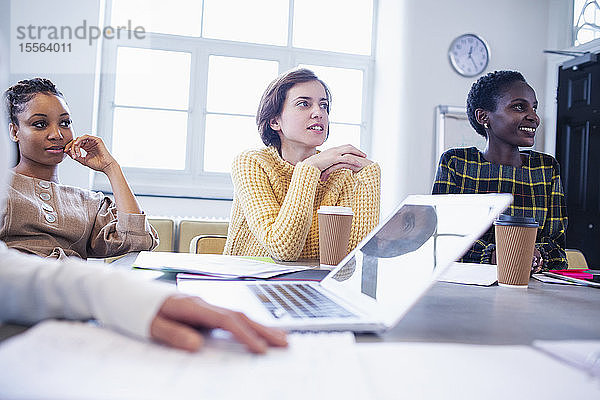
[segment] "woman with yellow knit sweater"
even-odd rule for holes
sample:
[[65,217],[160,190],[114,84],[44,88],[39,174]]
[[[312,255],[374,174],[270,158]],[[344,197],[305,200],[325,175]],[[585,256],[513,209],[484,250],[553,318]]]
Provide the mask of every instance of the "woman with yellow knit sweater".
[[365,153],[348,144],[319,152],[315,149],[324,143],[328,136],[330,92],[326,85],[311,70],[297,69],[282,74],[269,85],[261,99],[256,118],[259,132],[267,148],[246,151],[235,158],[232,168],[232,178],[235,190],[225,254],[259,256],[270,256],[278,260],[294,261],[300,258],[318,258],[319,246],[317,211],[321,205],[351,206],[354,213],[349,249],[353,249],[377,224],[379,219],[380,185],[380,169],[378,165],[367,159]]

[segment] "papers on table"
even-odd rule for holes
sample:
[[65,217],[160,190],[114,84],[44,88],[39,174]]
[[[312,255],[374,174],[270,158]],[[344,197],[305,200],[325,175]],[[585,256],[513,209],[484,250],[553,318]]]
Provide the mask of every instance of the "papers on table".
[[[593,287],[600,288],[600,283],[592,280],[594,275],[580,272],[575,272],[571,270],[552,270],[547,272],[543,272],[543,274],[551,277],[563,280],[572,282],[579,283],[584,286],[589,286]],[[574,270],[577,271],[582,271],[580,270]]]
[[[133,339],[93,325],[75,322],[47,321],[0,344],[0,399],[104,399],[113,398],[138,399],[301,399],[341,398],[346,399],[479,399],[504,400],[514,398],[541,399],[600,399],[600,381],[529,346],[495,346],[429,343],[354,343],[353,335],[346,333],[322,334],[293,334],[289,336],[289,349],[272,349],[264,356],[253,355],[234,342],[223,332],[208,339],[205,348],[197,353],[189,353]],[[559,346],[584,355],[599,349],[598,342],[566,342]]]
[[268,278],[286,273],[310,269],[310,267],[302,266],[288,266],[246,258],[222,255],[163,252],[145,252],[140,252],[132,266],[136,268],[159,270],[165,272],[176,272],[206,275],[217,278],[225,279],[244,278]]
[[439,281],[454,283],[489,286],[493,284],[497,281],[497,270],[496,265],[486,264],[463,263],[455,262],[441,275]]
[[83,323],[50,321],[40,324],[23,334],[7,340],[0,345],[0,399],[205,399],[318,399],[322,398],[369,399],[355,349],[354,338],[351,333],[289,335],[289,349],[270,349],[266,355],[252,355],[240,345],[221,335],[208,340],[204,349],[197,353],[190,353],[136,340],[102,328]]
[[560,284],[567,285],[583,286],[582,284],[568,281],[549,276],[546,275],[542,273],[537,273],[539,274],[533,274],[532,277],[533,278],[544,283]]
[[363,369],[373,397],[380,400],[413,399],[480,399],[493,400],[522,399],[600,399],[600,382],[591,378],[578,370],[555,360],[529,346],[490,346],[478,345],[422,343],[364,343],[356,346]]
[[543,341],[539,340],[533,342],[533,346],[557,359],[582,370],[591,376],[597,377],[600,385],[600,341]]

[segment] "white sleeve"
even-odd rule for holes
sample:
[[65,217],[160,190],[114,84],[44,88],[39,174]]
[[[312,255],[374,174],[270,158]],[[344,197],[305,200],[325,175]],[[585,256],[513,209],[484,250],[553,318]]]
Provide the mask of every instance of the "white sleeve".
[[164,283],[143,281],[125,271],[116,271],[109,268],[74,260],[59,261],[44,259],[35,256],[24,254],[8,248],[0,241],[0,321],[25,323],[30,324],[48,318],[86,319],[95,318],[106,326],[139,337],[148,337],[151,321],[166,298],[176,293],[176,288]]

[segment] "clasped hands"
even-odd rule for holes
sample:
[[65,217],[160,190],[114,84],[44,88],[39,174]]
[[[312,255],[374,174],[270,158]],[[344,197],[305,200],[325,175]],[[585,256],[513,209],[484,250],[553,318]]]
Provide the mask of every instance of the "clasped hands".
[[340,169],[349,169],[354,172],[358,172],[368,165],[372,164],[373,162],[367,159],[365,153],[349,144],[346,144],[328,149],[307,158],[304,162],[317,168],[321,171],[321,180],[325,182],[333,172]]

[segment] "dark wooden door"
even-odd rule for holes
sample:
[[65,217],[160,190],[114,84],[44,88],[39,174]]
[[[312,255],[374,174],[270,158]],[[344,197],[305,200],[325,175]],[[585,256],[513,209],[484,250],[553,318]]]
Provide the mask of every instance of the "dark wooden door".
[[566,239],[568,248],[576,248],[583,251],[590,267],[600,268],[600,62],[594,62],[559,71],[557,130],[557,158],[561,166],[561,176],[566,195],[567,209],[569,218]]

